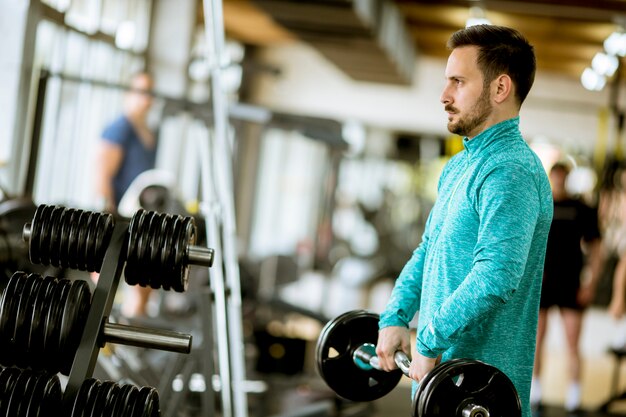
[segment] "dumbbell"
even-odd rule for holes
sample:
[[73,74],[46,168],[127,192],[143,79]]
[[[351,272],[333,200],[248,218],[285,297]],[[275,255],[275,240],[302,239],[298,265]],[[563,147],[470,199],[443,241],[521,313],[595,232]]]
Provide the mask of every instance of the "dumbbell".
[[[355,310],[342,314],[325,325],[318,340],[316,348],[316,364],[320,375],[327,385],[341,397],[351,401],[360,402],[371,401],[381,398],[395,388],[404,374],[408,376],[410,361],[404,352],[396,352],[394,359],[399,369],[389,372],[381,371],[375,351],[378,335],[379,315],[363,310]],[[497,368],[480,361],[468,359],[454,359],[438,365],[422,379],[413,399],[412,417],[521,417],[521,403],[515,387],[509,378]]]

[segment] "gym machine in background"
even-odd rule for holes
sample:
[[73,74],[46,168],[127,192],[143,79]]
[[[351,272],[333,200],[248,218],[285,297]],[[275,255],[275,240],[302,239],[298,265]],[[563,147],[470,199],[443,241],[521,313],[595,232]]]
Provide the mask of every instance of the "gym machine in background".
[[[20,416],[42,415],[75,417],[87,415],[118,416],[157,417],[161,415],[158,392],[152,387],[138,388],[132,384],[120,385],[112,381],[101,381],[91,378],[100,349],[107,342],[185,353],[191,350],[191,336],[176,332],[109,323],[108,318],[123,268],[126,283],[182,292],[188,287],[189,264],[212,266],[214,254],[212,249],[195,246],[196,229],[192,218],[139,210],[129,222],[114,220],[113,215],[56,206],[39,205],[31,222],[24,225],[23,236],[28,243],[29,257],[32,263],[100,273],[93,295],[86,281],[61,279],[17,272],[5,283],[0,300],[0,364],[6,367],[0,371],[0,395],[9,415]],[[57,376],[58,372],[69,377],[63,394]]]

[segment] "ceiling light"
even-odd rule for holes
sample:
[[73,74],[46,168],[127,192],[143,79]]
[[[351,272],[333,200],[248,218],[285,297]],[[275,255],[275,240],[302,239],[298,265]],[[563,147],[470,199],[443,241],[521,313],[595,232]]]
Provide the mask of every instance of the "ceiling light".
[[484,10],[482,8],[477,6],[470,7],[469,13],[470,15],[466,22],[466,27],[484,24],[491,24],[491,21],[486,18]]
[[599,74],[591,68],[587,67],[583,72],[581,76],[581,82],[584,88],[588,90],[595,91],[599,91],[603,89],[606,83],[606,79],[603,75]]
[[599,74],[609,77],[613,76],[619,65],[619,62],[616,56],[612,55],[608,55],[604,53],[600,52],[596,53],[592,60],[592,66],[593,70]]
[[604,41],[604,47],[607,53],[611,55],[624,57],[626,54],[626,33],[614,32]]

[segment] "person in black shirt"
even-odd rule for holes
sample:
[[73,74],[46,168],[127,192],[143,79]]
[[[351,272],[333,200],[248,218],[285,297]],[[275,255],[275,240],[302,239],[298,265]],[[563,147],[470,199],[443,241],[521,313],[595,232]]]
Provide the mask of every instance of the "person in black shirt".
[[[584,309],[592,301],[600,274],[602,262],[601,255],[601,235],[599,230],[597,211],[580,200],[569,195],[566,189],[566,181],[569,171],[567,165],[558,162],[551,168],[549,176],[554,200],[554,213],[548,240],[543,279],[537,334],[537,343],[531,393],[531,404],[538,405],[541,399],[541,390],[539,380],[541,368],[541,350],[547,326],[548,309],[554,306],[559,308],[565,332],[568,351],[569,375],[569,384],[564,407],[571,411],[579,408],[581,395],[580,388],[581,361],[578,347]],[[581,273],[588,267],[589,279],[581,280]]]

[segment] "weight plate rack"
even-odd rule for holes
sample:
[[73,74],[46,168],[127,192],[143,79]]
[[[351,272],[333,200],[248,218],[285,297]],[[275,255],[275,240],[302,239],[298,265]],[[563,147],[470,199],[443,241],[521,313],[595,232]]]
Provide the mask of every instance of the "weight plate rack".
[[[161,415],[157,390],[151,387],[139,387],[94,379],[92,375],[100,348],[107,342],[186,353],[191,351],[191,336],[175,332],[108,323],[108,318],[123,269],[127,283],[182,292],[187,289],[189,264],[211,267],[214,253],[212,249],[194,246],[196,230],[193,218],[139,210],[130,221],[115,219],[112,215],[59,206],[39,205],[32,220],[24,225],[23,236],[28,245],[29,258],[32,263],[101,273],[93,295],[86,281],[63,279],[18,271],[0,286],[0,416],[24,417],[47,416],[82,417],[86,416],[157,417]],[[69,377],[63,394],[56,372]]]

